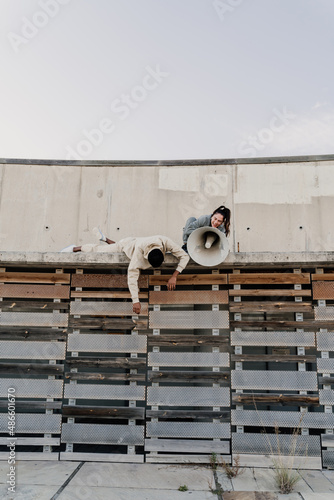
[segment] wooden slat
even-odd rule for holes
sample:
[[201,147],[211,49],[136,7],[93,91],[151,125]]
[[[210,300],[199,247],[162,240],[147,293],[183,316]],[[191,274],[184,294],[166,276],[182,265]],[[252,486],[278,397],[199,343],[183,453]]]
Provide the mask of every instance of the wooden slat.
[[334,377],[326,376],[327,377],[321,376],[317,378],[319,379],[318,380],[319,384],[330,385],[334,385]]
[[[113,454],[109,453],[100,453],[92,452],[94,453],[84,452],[60,452],[59,456],[61,461],[96,462],[121,463],[144,463],[144,454],[125,454],[117,453]],[[44,460],[41,457],[40,460]]]
[[229,335],[195,335],[170,334],[158,335],[148,334],[147,337],[149,345],[164,346],[176,347],[179,346],[215,346],[222,347],[223,345],[228,346],[229,342]]
[[68,310],[69,304],[64,302],[28,301],[13,300],[9,301],[7,300],[1,302],[1,308],[3,312],[37,312],[41,311],[46,312],[50,312],[60,310]]
[[310,273],[238,273],[233,274],[228,274],[229,284],[306,284],[310,283]]
[[[44,401],[37,401],[27,400],[29,401],[15,400],[15,408],[17,412],[23,410],[25,411],[29,409],[29,411],[34,410],[48,410],[61,409],[62,405],[62,401],[50,401],[52,402]],[[8,399],[0,402],[0,408],[8,408]]]
[[312,281],[334,281],[334,273],[332,272],[328,272],[330,273],[317,273],[311,274]]
[[114,357],[116,358],[101,358],[97,359],[95,358],[77,357],[67,359],[67,364],[72,367],[92,367],[115,368],[125,368],[138,369],[146,367],[146,359],[144,358]]
[[92,406],[87,406],[77,405],[73,406],[67,405],[63,405],[63,415],[70,416],[81,416],[99,418],[134,419],[144,419],[144,415],[145,409],[138,407],[124,407]]
[[50,364],[26,363],[0,363],[0,373],[9,373],[7,374],[16,373],[34,374],[57,375],[61,375],[64,371],[64,366],[61,364],[52,365]]
[[229,453],[229,441],[220,441],[198,440],[192,440],[184,439],[180,440],[176,439],[160,439],[153,438],[149,439],[145,439],[145,451],[165,452],[179,452],[184,453],[191,452],[207,454],[216,453]]
[[39,273],[17,272],[0,272],[0,283],[7,283],[9,282],[14,283],[49,283],[68,284],[70,283],[71,275],[68,273]]
[[63,340],[67,338],[67,329],[58,329],[44,328],[42,329],[26,327],[27,328],[15,327],[0,327],[0,340],[29,340],[36,341],[43,340],[41,341],[54,340]]
[[316,281],[312,283],[313,295],[313,299],[316,300],[330,299],[334,299],[334,281]]
[[310,355],[297,355],[275,354],[268,354],[270,355],[262,354],[243,354],[239,355],[231,354],[231,361],[236,362],[271,362],[284,363],[291,362],[296,363],[301,362],[316,363],[316,356]]
[[267,320],[269,321],[262,320],[244,321],[240,321],[230,320],[231,328],[239,328],[246,329],[254,327],[257,328],[261,327],[266,328],[280,329],[291,328],[317,329],[318,328],[334,328],[334,320],[330,321],[311,320],[297,321],[277,321]]
[[[50,437],[18,437],[16,438],[15,439],[15,446],[45,446],[43,445],[59,446],[60,444],[60,438]],[[8,437],[5,437],[1,438],[0,436],[0,445],[8,445],[9,441]]]
[[225,372],[201,371],[158,371],[148,370],[148,380],[152,382],[181,382],[179,383],[187,382],[191,382],[204,383],[208,382],[213,383],[227,384],[230,379],[230,372],[224,371]]
[[[117,299],[131,299],[131,295],[130,292],[120,291],[116,292],[102,291],[91,291],[87,290],[81,291],[77,291],[71,290],[71,298],[94,298]],[[139,299],[148,298],[148,292],[139,292],[138,297]]]
[[[99,288],[128,288],[127,279],[127,275],[125,274],[72,274],[71,287]],[[139,288],[148,288],[148,275],[140,275],[138,282]]]
[[232,403],[240,405],[251,405],[260,403],[267,404],[276,404],[284,406],[319,406],[319,396],[317,395],[278,394],[258,393],[244,393],[240,394],[235,392],[232,396]]
[[134,381],[138,381],[145,382],[146,378],[145,374],[118,373],[93,373],[89,372],[79,373],[65,372],[65,378],[69,380],[111,380]]
[[201,290],[191,291],[182,291],[176,290],[172,292],[168,291],[151,291],[149,294],[149,303],[152,304],[228,304],[228,290],[219,290],[215,291],[211,290],[199,291]]
[[69,322],[69,327],[76,329],[85,328],[91,329],[108,330],[132,330],[134,327],[137,330],[143,329],[147,329],[147,320],[134,320],[123,318],[97,318],[99,317],[78,318],[70,317]]
[[298,296],[306,296],[311,297],[313,292],[309,289],[302,290],[286,289],[282,289],[278,288],[276,289],[239,289],[241,290],[233,289],[229,290],[229,296],[270,296],[289,296],[293,297]]
[[[182,285],[210,285],[217,284],[222,285],[227,284],[227,274],[180,274],[177,278],[177,284]],[[170,279],[171,275],[169,274],[167,275],[153,275],[149,276],[149,285],[166,285],[167,281]]]
[[[159,455],[157,454],[146,454],[145,461],[147,463],[152,463],[175,464],[197,464],[195,463],[204,464],[211,464],[212,458],[212,454],[204,454],[200,455],[188,454],[172,454],[164,453]],[[224,455],[217,453],[216,456],[218,462],[221,463],[223,460],[227,463],[231,463],[231,455]]]
[[277,312],[301,312],[303,313],[312,312],[313,308],[311,303],[303,302],[276,302],[272,301],[264,302],[256,302],[252,301],[250,302],[230,302],[229,307],[230,312],[238,312],[253,313],[270,312],[274,313]]
[[167,419],[188,420],[195,421],[203,419],[212,419],[210,418],[218,419],[223,422],[230,422],[230,412],[221,410],[217,411],[209,410],[192,410],[188,409],[184,410],[146,410],[146,418],[158,418],[161,420]]
[[17,298],[54,298],[67,299],[69,298],[70,288],[69,286],[57,285],[38,285],[28,284],[30,285],[22,284],[0,284],[0,297]]

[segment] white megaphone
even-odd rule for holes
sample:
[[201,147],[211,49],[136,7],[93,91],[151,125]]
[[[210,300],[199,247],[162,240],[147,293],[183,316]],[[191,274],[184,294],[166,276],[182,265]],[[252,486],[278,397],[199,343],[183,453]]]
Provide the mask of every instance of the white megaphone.
[[224,261],[228,254],[229,250],[229,245],[225,234],[220,231],[216,228],[205,226],[197,229],[191,233],[187,241],[187,248],[189,256],[197,263],[203,266],[211,267],[219,264]]

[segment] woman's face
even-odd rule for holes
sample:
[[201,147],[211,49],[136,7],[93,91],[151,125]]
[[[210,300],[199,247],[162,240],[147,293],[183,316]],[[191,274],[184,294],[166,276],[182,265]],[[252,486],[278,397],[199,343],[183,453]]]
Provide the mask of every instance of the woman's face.
[[212,215],[211,220],[211,226],[215,228],[217,228],[222,224],[224,220],[224,216],[219,213],[216,213]]

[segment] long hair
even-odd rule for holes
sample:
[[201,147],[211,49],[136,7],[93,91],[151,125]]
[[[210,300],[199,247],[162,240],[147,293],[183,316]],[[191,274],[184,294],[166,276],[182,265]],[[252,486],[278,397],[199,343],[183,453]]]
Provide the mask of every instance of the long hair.
[[225,228],[226,236],[228,236],[230,232],[230,220],[231,214],[230,210],[226,207],[222,205],[213,211],[212,215],[210,216],[210,220],[212,216],[217,213],[221,214],[224,218],[223,224]]

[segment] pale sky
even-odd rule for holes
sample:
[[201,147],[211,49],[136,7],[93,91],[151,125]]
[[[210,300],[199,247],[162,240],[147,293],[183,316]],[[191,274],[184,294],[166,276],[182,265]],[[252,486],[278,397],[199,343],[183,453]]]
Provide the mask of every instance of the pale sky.
[[0,130],[0,158],[104,160],[157,160],[250,158],[257,157],[334,154],[334,29],[334,0],[0,0],[1,57],[2,67],[0,82],[1,115]]

